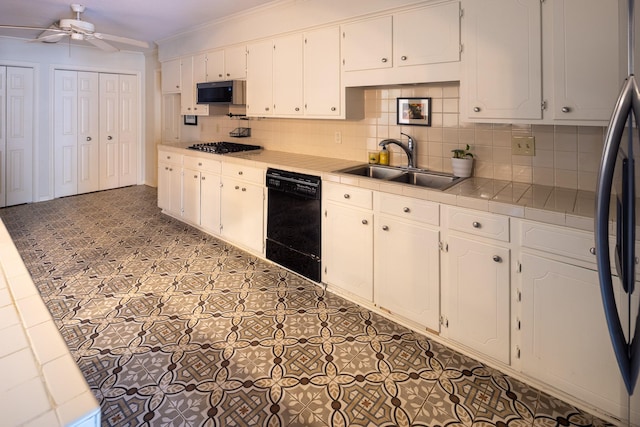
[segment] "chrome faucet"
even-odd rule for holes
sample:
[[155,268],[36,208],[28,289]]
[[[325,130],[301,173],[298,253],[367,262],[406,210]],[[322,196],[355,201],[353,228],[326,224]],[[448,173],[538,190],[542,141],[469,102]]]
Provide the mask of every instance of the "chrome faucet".
[[408,158],[408,168],[415,168],[416,148],[415,142],[411,136],[404,133],[400,133],[408,138],[408,145],[405,146],[402,142],[395,139],[386,139],[380,142],[378,146],[385,147],[389,144],[393,144],[397,145],[404,150]]

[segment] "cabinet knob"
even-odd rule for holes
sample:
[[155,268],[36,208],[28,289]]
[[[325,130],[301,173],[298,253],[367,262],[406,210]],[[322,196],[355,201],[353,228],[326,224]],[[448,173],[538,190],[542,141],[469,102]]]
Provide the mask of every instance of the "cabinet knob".
[[331,110],[333,112],[335,112],[337,110],[336,107],[332,107]]
[[589,250],[589,251],[592,255],[596,255],[596,249],[595,247],[591,247]]
[[300,109],[301,108],[297,107],[295,109],[296,112],[300,111]]
[[572,110],[570,109],[572,108],[565,106],[561,108],[561,111],[564,113],[568,113]]
[[473,109],[474,113],[475,111],[476,113],[481,111],[480,107],[474,107]]
[[346,193],[345,192],[344,197],[345,199],[349,199],[350,198],[350,194]]
[[179,89],[180,86],[179,85],[175,85],[177,86],[175,87]]
[[479,222],[475,221],[472,224],[473,227],[477,229],[481,228],[481,224]]
[[404,213],[410,213],[410,211],[411,211],[409,207],[404,207],[403,210]]
[[202,166],[202,163],[200,162],[199,161],[198,166]]
[[223,74],[219,74],[219,77],[223,77]]
[[205,176],[202,176],[201,179],[202,180],[204,181],[205,180]]
[[112,136],[108,136],[107,138],[108,140],[112,140],[113,139]]
[[238,175],[243,175],[243,171],[238,171]]
[[92,139],[90,136],[86,138],[86,141],[91,141]]
[[385,226],[382,226],[382,230],[387,231],[389,230],[389,227],[387,225],[383,225]]
[[365,219],[363,219],[362,222],[362,224],[367,225],[368,223],[369,222]]
[[191,107],[188,107],[187,110],[191,110]]
[[165,170],[169,170],[169,167],[165,166]]
[[230,73],[225,74],[227,75],[228,78],[230,75]]
[[169,171],[173,171],[173,169],[171,168],[169,168]]
[[198,177],[198,175],[194,175],[194,178],[197,179]]
[[500,263],[502,262],[502,258],[500,256],[496,255],[493,256],[493,261],[498,262],[496,263]]
[[382,57],[381,62],[384,63],[388,62],[388,59],[387,58],[383,58]]
[[269,111],[269,107],[265,107],[265,111]]
[[246,191],[246,188],[244,187],[240,190],[244,192]]
[[240,187],[236,185],[235,188],[237,191]]
[[407,59],[407,56],[401,56],[401,60],[404,61],[408,60]]

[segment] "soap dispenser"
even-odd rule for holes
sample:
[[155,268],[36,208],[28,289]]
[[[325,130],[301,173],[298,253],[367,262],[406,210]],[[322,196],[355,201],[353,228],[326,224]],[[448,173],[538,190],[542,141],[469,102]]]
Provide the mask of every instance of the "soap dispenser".
[[389,165],[390,161],[390,152],[388,151],[386,146],[383,146],[382,150],[379,153],[379,164],[384,165]]

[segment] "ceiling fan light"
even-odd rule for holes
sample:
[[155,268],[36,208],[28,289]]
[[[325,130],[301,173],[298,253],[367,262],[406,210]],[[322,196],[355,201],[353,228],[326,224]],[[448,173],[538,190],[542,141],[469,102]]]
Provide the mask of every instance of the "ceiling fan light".
[[76,40],[80,40],[80,41],[84,40],[83,34],[77,33],[71,33],[71,39]]

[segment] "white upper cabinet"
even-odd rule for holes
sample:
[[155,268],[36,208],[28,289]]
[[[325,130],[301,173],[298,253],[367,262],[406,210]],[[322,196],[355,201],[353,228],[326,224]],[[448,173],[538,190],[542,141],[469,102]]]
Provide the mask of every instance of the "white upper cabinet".
[[195,55],[192,60],[193,62],[193,71],[192,69],[193,80],[195,84],[199,83],[208,82],[207,75],[208,54],[202,53],[203,54]]
[[393,25],[391,16],[384,16],[376,18],[351,23],[342,26],[342,52],[343,58],[342,62],[344,71],[353,71],[385,68],[389,68],[393,66],[392,51],[392,33]]
[[197,81],[196,78],[201,79],[203,76],[203,70],[204,66],[202,54],[194,57],[189,57],[181,59],[181,82],[182,86],[181,93],[181,115],[209,115],[209,105],[197,104],[196,85]]
[[223,50],[219,50],[211,51],[206,53],[206,78],[201,82],[216,81],[221,81],[239,79],[246,79],[246,47],[242,45],[227,48]]
[[274,40],[273,49],[273,108],[274,114],[283,115],[301,115],[304,113],[303,84],[303,38],[302,34],[293,34],[293,35],[282,37]]
[[269,116],[273,115],[273,94],[272,90],[273,86],[273,42],[270,40],[249,44],[247,51],[247,78],[246,111],[248,116]]
[[161,68],[161,85],[162,93],[180,93],[181,89],[181,59],[176,59],[174,60],[166,61],[162,63]]
[[478,118],[485,119],[542,119],[541,4],[539,0],[470,0],[463,3],[464,12],[463,23],[463,70],[461,82],[465,102],[461,102],[461,118],[465,120]]
[[223,49],[206,53],[206,76],[204,82],[213,81],[219,81],[226,80],[225,75],[226,75],[225,70],[224,53]]
[[334,118],[341,116],[341,95],[342,89],[340,83],[340,34],[339,27],[330,27],[304,33],[304,85],[305,115]]
[[553,2],[547,6],[552,12],[550,18],[553,22],[552,28],[553,78],[553,96],[549,106],[553,120],[601,120],[606,121],[610,118],[621,84],[620,78],[619,31],[618,0],[590,0],[586,6],[584,0],[563,0]]
[[394,65],[399,67],[447,62],[455,62],[460,60],[460,9],[459,2],[452,2],[400,13],[393,16],[393,49]]

